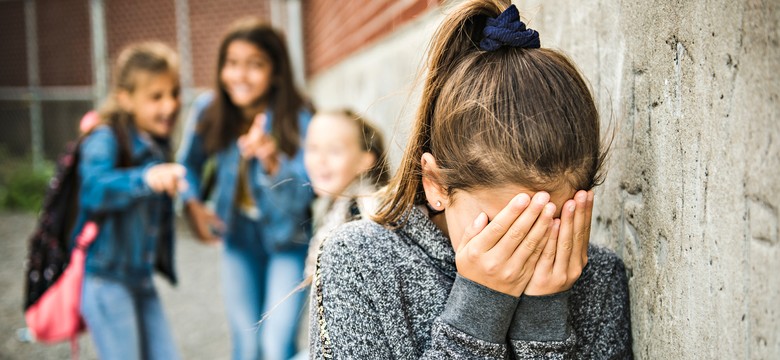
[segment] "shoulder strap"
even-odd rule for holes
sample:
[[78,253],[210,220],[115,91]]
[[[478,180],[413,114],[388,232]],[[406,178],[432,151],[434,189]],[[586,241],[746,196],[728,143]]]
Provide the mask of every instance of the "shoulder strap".
[[362,218],[362,215],[356,198],[352,198],[350,201],[349,208],[349,213],[347,218],[347,222],[358,220]]
[[117,140],[118,144],[118,161],[117,163],[119,168],[126,168],[132,166],[131,143],[130,135],[125,126],[123,126],[118,122],[111,122],[109,126],[113,132]]
[[317,309],[317,317],[318,331],[320,339],[320,343],[322,348],[322,357],[328,359],[332,359],[333,355],[332,346],[327,328],[327,325],[324,316],[323,296],[321,274],[321,257],[323,246],[325,242],[324,240],[319,248],[316,261],[314,277],[315,297]]

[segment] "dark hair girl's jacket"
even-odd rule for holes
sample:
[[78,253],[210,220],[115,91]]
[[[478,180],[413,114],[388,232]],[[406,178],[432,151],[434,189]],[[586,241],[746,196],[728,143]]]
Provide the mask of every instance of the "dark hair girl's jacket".
[[310,353],[317,359],[623,359],[632,359],[629,304],[627,281],[622,261],[613,252],[593,246],[589,248],[589,261],[580,278],[570,291],[548,296],[518,298],[491,290],[457,275],[454,252],[450,242],[418,207],[405,215],[407,222],[392,230],[367,220],[349,223],[339,228],[325,240],[313,281],[310,332]]
[[131,125],[128,132],[129,138],[131,167],[119,167],[119,144],[115,134],[110,127],[104,125],[97,128],[83,140],[80,146],[80,158],[78,168],[82,183],[79,195],[79,212],[75,229],[76,234],[87,220],[100,218],[99,234],[87,251],[85,272],[91,274],[127,283],[139,282],[150,277],[155,267],[164,266],[163,272],[172,283],[176,282],[173,266],[173,240],[174,232],[172,199],[166,195],[153,192],[143,179],[144,172],[151,166],[168,161],[169,153],[168,144],[140,134]]
[[[295,156],[290,158],[282,154],[278,172],[274,177],[266,173],[261,163],[256,159],[250,160],[248,173],[251,192],[259,211],[259,220],[262,225],[263,241],[268,251],[273,251],[294,247],[304,247],[308,242],[310,234],[309,208],[313,195],[303,163],[303,152],[300,148]],[[203,120],[205,111],[213,101],[213,93],[207,93],[197,98],[194,102],[190,117],[188,118],[177,160],[187,168],[186,178],[189,184],[188,190],[179,197],[185,203],[191,199],[198,199],[202,181],[201,176],[204,166],[210,155],[206,152],[202,136],[197,133],[198,124]],[[235,141],[231,145],[217,152],[214,157],[216,162],[216,181],[212,196],[214,200],[215,212],[228,227],[236,209],[235,200],[238,181],[240,153],[237,145]],[[302,108],[298,117],[301,139],[305,138],[306,130],[311,119],[311,114]],[[266,131],[270,132],[273,120],[273,114],[267,111]]]

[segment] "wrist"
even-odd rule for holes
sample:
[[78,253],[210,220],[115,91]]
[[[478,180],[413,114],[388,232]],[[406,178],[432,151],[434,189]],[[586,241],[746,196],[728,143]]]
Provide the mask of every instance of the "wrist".
[[492,289],[461,276],[457,275],[450,292],[445,308],[440,316],[441,321],[463,332],[482,340],[494,343],[501,343],[505,341],[513,314],[518,302],[518,298]]
[[184,202],[184,208],[187,213],[190,213],[197,208],[200,204],[199,200],[193,199],[189,199]]

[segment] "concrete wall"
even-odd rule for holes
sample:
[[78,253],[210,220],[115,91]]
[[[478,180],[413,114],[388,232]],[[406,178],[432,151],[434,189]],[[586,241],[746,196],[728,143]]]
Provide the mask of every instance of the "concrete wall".
[[[780,359],[780,269],[778,235],[778,208],[780,204],[780,100],[780,4],[776,1],[676,1],[666,0],[639,2],[551,0],[520,2],[521,12],[541,34],[543,46],[560,48],[571,56],[590,80],[601,107],[605,131],[615,130],[608,180],[598,190],[594,219],[594,242],[610,247],[620,254],[627,266],[631,291],[634,351],[639,359],[721,358]],[[319,107],[351,106],[379,122],[393,142],[390,148],[396,165],[408,132],[409,121],[418,101],[412,90],[414,77],[427,42],[445,10],[438,9],[311,79],[310,92]]]

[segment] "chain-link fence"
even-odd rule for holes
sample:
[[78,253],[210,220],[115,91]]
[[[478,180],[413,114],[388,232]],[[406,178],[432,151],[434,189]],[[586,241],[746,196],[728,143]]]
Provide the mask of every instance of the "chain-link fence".
[[[112,61],[121,49],[132,42],[153,40],[165,42],[180,53],[183,94],[183,114],[196,92],[214,85],[216,54],[219,40],[229,24],[240,17],[255,16],[266,19],[286,17],[286,0],[226,0],[217,2],[208,0],[139,0],[131,1],[109,0],[0,0],[0,158],[26,159],[37,165],[56,158],[67,142],[78,137],[78,122],[82,115],[102,102],[109,86]],[[276,20],[275,25],[284,26],[285,22]]]

